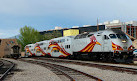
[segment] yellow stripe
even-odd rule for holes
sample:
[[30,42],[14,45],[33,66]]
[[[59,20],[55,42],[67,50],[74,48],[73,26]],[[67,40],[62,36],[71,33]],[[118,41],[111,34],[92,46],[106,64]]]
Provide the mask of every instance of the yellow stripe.
[[111,46],[116,47],[116,45],[113,45]]
[[115,50],[116,50],[116,48],[117,46],[112,43],[112,49]]
[[93,44],[93,43],[89,45],[91,46],[89,46],[84,50],[82,51],[84,52],[88,50]]
[[38,47],[35,47],[36,50]]
[[57,48],[53,48],[51,51],[51,52],[55,50],[57,50]]
[[[53,52],[54,50],[58,50],[57,48],[54,48],[50,51]],[[61,53],[66,56],[67,56],[67,55],[63,53],[63,52],[59,50],[60,53]]]
[[58,49],[62,49],[57,45],[51,45],[48,47],[50,47],[54,46],[60,48]]
[[59,50],[59,53],[60,51],[63,55],[67,56],[67,55],[63,53],[63,52]]
[[87,51],[89,52],[93,49],[94,45]]

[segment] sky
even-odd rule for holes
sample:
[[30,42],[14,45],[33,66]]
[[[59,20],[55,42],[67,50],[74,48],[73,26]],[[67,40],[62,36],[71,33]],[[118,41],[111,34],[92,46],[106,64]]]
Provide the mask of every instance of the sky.
[[25,26],[30,26],[34,28],[39,31],[54,29],[56,25],[57,26],[64,28],[70,28],[73,26],[93,25],[96,25],[97,21],[97,17],[98,18],[100,23],[107,21],[117,20],[118,19],[123,22],[130,21],[137,21],[137,4],[136,6],[137,0],[0,0],[0,38],[6,38],[14,36],[19,34],[20,27],[21,28]]

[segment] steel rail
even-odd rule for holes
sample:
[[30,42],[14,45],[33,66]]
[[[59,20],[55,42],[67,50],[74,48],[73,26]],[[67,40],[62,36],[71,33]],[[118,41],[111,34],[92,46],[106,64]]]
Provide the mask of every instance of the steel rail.
[[[63,68],[76,72],[90,78],[91,78],[97,81],[104,81],[98,78],[91,75],[90,75],[81,71],[79,71],[75,69],[69,68],[69,67],[65,67],[66,66],[58,65],[58,64],[53,64],[53,63],[46,63],[46,62],[37,61],[35,60],[34,62],[33,60],[29,60],[29,61],[28,60],[27,61],[26,60],[23,60],[23,61],[26,61],[26,62],[31,62],[31,63],[40,64],[40,65],[42,64],[42,65],[44,65],[44,66],[48,66],[56,69],[62,72],[63,74],[65,74],[65,76],[69,77],[70,78],[70,81],[78,81],[76,80],[70,75],[68,73],[63,70]],[[22,60],[22,59],[21,59]]]
[[[2,81],[13,68],[14,68],[15,64],[13,62],[6,60],[1,59],[4,61],[11,63],[10,67],[0,76],[0,81]],[[5,66],[7,64],[2,65]]]
[[34,61],[30,60],[29,61],[27,60],[19,59],[22,61],[29,62],[34,64],[38,64],[44,66],[46,66],[47,68],[47,66],[62,73],[64,75],[69,79],[71,80],[69,81],[75,81],[74,78],[73,78],[63,71],[59,69],[48,64],[43,62]]
[[65,72],[64,71],[53,66],[51,66],[51,64],[46,63],[47,64],[45,65],[45,63],[39,62],[41,63],[36,62],[38,63],[36,64],[41,64],[45,66],[46,66],[50,67],[59,71],[64,74],[64,75],[70,79],[70,81],[75,81],[74,78],[73,78]]
[[98,81],[102,81],[102,80],[98,78],[88,74],[81,71],[78,71],[78,70],[67,67],[55,64],[50,64],[56,66],[57,68],[57,66],[66,68],[72,70],[76,72],[78,72],[90,78],[94,79]]
[[[62,60],[58,59],[60,60],[56,59],[50,59],[42,58],[38,58],[36,59],[50,60],[57,62],[70,63],[80,65],[86,66],[99,68],[102,69],[112,70],[117,71],[130,73],[135,74],[137,74],[137,69],[135,68],[124,67],[118,66],[107,65],[94,63],[87,63],[75,61],[70,61],[69,59],[69,61],[65,59],[66,60]],[[34,59],[35,59],[35,58],[34,57]]]
[[0,62],[0,66],[1,68],[4,64],[1,60]]

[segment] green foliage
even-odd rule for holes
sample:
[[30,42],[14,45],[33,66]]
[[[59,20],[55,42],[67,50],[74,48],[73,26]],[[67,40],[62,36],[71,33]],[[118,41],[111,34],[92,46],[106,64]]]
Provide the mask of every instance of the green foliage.
[[22,46],[22,50],[24,50],[24,47],[28,44],[36,43],[37,42],[42,40],[43,36],[39,34],[39,32],[33,28],[28,26],[24,26],[24,27],[20,29],[20,35],[18,41]]
[[24,26],[24,27],[20,29],[20,35],[18,39],[17,38],[18,43],[20,43],[22,47],[22,52],[24,49],[24,48],[27,44],[31,44],[41,41],[45,40],[49,40],[53,38],[61,37],[63,35],[61,33],[57,31],[53,31],[52,33],[48,33],[44,35],[40,35],[40,33],[36,30],[33,28],[28,26]]

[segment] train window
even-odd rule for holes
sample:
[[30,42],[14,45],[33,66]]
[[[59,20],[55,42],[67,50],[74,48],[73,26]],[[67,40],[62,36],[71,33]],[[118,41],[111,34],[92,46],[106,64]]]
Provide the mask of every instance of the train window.
[[37,51],[37,53],[40,53],[40,51]]
[[20,47],[18,46],[13,46],[12,49],[13,49],[13,53],[19,53],[19,51]]
[[59,40],[54,41],[57,43],[59,43]]
[[92,36],[94,34],[89,34],[88,37]]
[[50,47],[47,48],[50,49]]
[[44,47],[44,50],[46,50],[46,47]]
[[126,35],[124,34],[116,34],[119,39],[127,39]]
[[59,50],[54,50],[54,52],[59,52]]
[[60,43],[60,40],[58,40],[58,43]]
[[42,43],[39,44],[40,46],[44,44]]
[[85,34],[81,34],[79,38],[86,38],[86,36],[90,33],[83,33]]
[[115,34],[110,34],[109,37],[113,39],[117,38]]
[[70,45],[65,45],[65,48],[68,49],[70,48]]
[[78,35],[73,39],[79,39],[80,35]]
[[109,39],[109,37],[105,35],[104,34],[104,39],[107,39],[105,40]]
[[58,43],[61,43],[63,41],[59,40],[58,39]]
[[100,34],[104,32],[102,32],[97,33]]
[[61,39],[61,42],[65,42],[65,39]]

